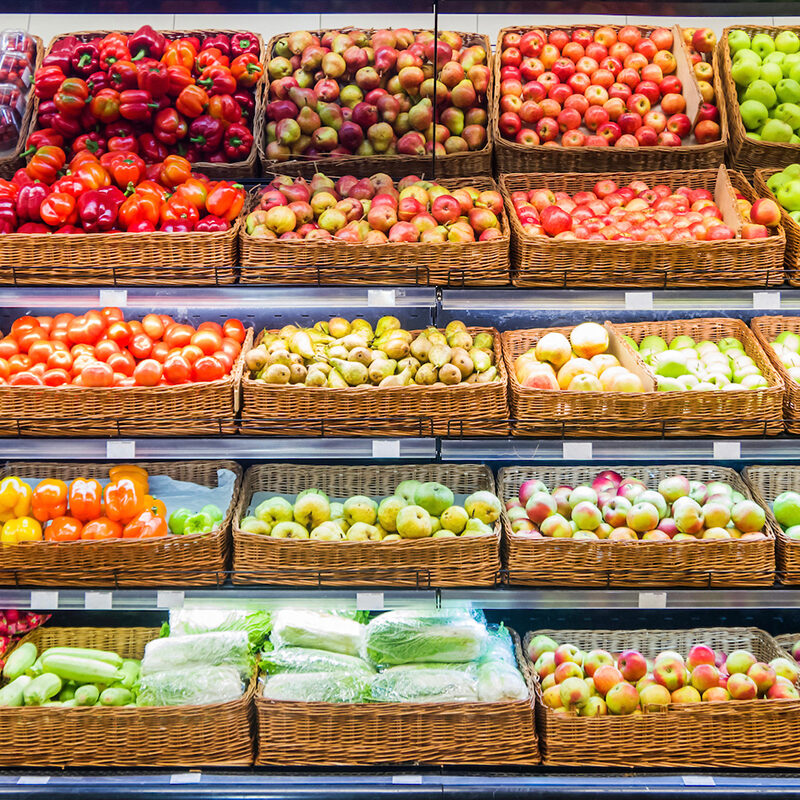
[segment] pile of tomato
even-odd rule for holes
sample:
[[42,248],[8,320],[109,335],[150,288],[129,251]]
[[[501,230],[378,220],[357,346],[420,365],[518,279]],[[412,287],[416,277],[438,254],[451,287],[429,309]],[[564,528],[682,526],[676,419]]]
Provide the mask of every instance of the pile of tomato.
[[150,313],[140,320],[125,320],[123,312],[114,306],[79,314],[63,313],[53,316],[21,316],[14,321],[8,334],[0,340],[0,385],[21,386],[39,386],[120,387],[174,385],[220,380],[229,374],[240,353],[247,332],[239,319],[227,319],[221,324],[209,320],[197,326],[176,322],[170,315]]

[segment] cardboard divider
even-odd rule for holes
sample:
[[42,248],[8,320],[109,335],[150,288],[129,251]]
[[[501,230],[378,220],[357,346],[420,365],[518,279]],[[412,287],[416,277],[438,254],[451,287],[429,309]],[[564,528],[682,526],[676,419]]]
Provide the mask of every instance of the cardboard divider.
[[686,101],[686,114],[692,122],[693,127],[697,120],[697,116],[703,101],[699,88],[697,79],[694,74],[689,56],[688,48],[685,43],[679,26],[675,24],[672,28],[674,39],[672,51],[676,58],[676,74],[682,84],[682,93]]
[[605,321],[604,326],[609,335],[609,345],[606,352],[617,358],[621,365],[640,378],[645,392],[651,392],[656,391],[656,384],[652,376],[644,366],[639,358],[632,349],[614,329],[611,322]]
[[721,164],[718,170],[714,190],[714,199],[722,214],[724,223],[735,231],[738,238],[741,234],[743,219],[736,201],[736,194],[731,182],[725,165]]

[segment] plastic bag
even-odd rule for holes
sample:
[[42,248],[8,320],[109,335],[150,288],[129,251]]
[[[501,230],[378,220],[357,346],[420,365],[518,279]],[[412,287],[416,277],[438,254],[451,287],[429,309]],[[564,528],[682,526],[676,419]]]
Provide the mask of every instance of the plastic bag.
[[243,631],[224,631],[185,636],[172,636],[151,641],[146,645],[141,667],[142,675],[201,667],[214,666],[229,666],[235,668],[242,677],[247,677],[252,671],[253,663],[247,633]]
[[253,647],[260,647],[270,633],[272,622],[270,612],[263,610],[252,611],[221,609],[181,609],[169,610],[169,636],[194,635],[217,631],[245,631],[248,635],[250,643]]
[[479,701],[492,702],[523,700],[529,696],[528,688],[519,670],[504,661],[495,660],[481,663],[477,668],[477,692]]
[[300,702],[359,703],[368,700],[372,675],[316,672],[302,673],[285,673],[270,676],[265,683],[263,695],[266,699]]
[[420,703],[425,702],[474,702],[478,700],[476,681],[476,671],[473,665],[413,664],[389,668],[377,676],[371,685],[371,699],[380,702]]
[[136,705],[148,706],[200,705],[232,701],[241,697],[246,688],[238,670],[229,666],[169,670],[141,676]]
[[276,649],[288,646],[312,648],[358,656],[362,642],[365,626],[344,616],[305,609],[286,608],[278,611],[273,618],[273,629],[271,640]]
[[311,673],[320,672],[344,674],[355,674],[374,675],[375,669],[361,658],[318,649],[295,647],[283,647],[271,652],[262,653],[260,661],[261,668],[268,674],[283,673]]
[[377,665],[389,666],[413,663],[440,662],[467,662],[479,658],[487,646],[488,636],[486,626],[465,610],[442,610],[430,612],[410,611],[393,611],[382,614],[372,620],[366,627],[364,651],[368,659]]
[[488,635],[486,647],[480,658],[480,662],[498,661],[505,662],[516,670],[517,662],[513,640],[510,633],[502,622],[498,625],[493,625],[487,626]]

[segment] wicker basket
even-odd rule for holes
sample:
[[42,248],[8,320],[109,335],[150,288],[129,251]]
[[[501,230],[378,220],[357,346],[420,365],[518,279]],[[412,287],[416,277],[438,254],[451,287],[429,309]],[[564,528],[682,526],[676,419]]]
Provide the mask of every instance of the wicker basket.
[[[239,230],[240,256],[240,282],[245,283],[339,285],[391,285],[500,286],[509,284],[509,259],[510,231],[504,215],[501,219],[502,238],[482,242],[473,242],[357,244],[338,241],[271,240],[249,236],[242,225]],[[446,179],[441,183],[450,190],[471,185],[480,190],[499,190],[492,178],[477,177],[460,179]],[[250,198],[250,210],[257,204],[257,191]]]
[[784,651],[782,655],[788,658],[792,663],[796,663],[791,653],[793,647],[800,639],[800,634],[788,633],[790,634],[784,634],[774,637],[775,640],[782,649]]
[[496,523],[494,535],[452,538],[405,540],[392,542],[328,541],[278,539],[242,531],[238,525],[247,512],[255,492],[264,491],[292,496],[308,488],[317,487],[332,497],[345,498],[361,494],[377,497],[390,496],[401,480],[438,481],[448,486],[457,494],[468,494],[478,490],[494,491],[494,478],[486,466],[471,465],[327,466],[268,464],[251,467],[247,472],[233,527],[234,547],[233,582],[309,586],[332,585],[361,586],[490,586],[496,584],[500,565],[500,523]]
[[[225,512],[223,521],[209,533],[141,540],[137,539],[65,542],[32,542],[4,548],[0,571],[0,580],[5,585],[66,586],[187,586],[224,583],[229,546],[228,530],[237,504],[242,472],[238,464],[231,461],[193,461],[189,462],[136,462],[154,475],[166,475],[180,481],[187,481],[210,487],[217,486],[217,469],[228,469],[236,474],[231,501]],[[78,477],[107,478],[109,464],[80,464],[18,462],[7,464],[0,474],[0,478],[13,475],[23,478],[38,478],[56,474],[66,482]]]
[[509,429],[506,393],[507,379],[500,346],[500,334],[493,328],[467,328],[472,335],[484,329],[493,334],[495,358],[500,380],[488,383],[460,384],[453,386],[428,386],[384,387],[366,386],[343,388],[314,388],[290,385],[269,385],[252,379],[245,373],[242,378],[241,433],[293,436],[507,436]]
[[783,406],[784,383],[750,329],[741,320],[724,318],[625,323],[613,324],[619,334],[628,335],[638,343],[647,335],[659,335],[669,341],[677,335],[688,334],[697,341],[707,339],[715,341],[732,336],[738,338],[743,345],[745,353],[752,357],[768,382],[768,388],[758,390],[693,392],[689,391],[658,392],[649,410],[664,436],[688,436],[699,435],[729,437],[776,435],[783,430]]
[[[33,82],[28,90],[26,108],[21,120],[17,144],[13,151],[0,157],[0,178],[10,180],[18,168],[24,167],[24,161],[21,154],[25,151],[27,138],[31,131],[31,124],[33,119],[35,100]],[[32,34],[27,34],[35,41],[36,53],[34,72],[39,69],[44,56],[44,46],[41,38]]]
[[721,167],[716,169],[670,172],[579,174],[550,174],[506,175],[501,177],[501,186],[512,231],[512,283],[520,287],[645,287],[649,288],[777,286],[783,283],[785,235],[781,227],[769,238],[751,240],[648,242],[563,241],[544,236],[531,236],[525,233],[511,201],[511,192],[541,188],[572,193],[590,190],[598,180],[607,179],[623,184],[635,177],[650,184],[687,185],[693,188],[704,188],[714,193],[727,223],[737,231],[741,225],[741,217],[736,206],[734,188],[753,201],[757,195],[741,174]]
[[640,376],[646,389],[642,393],[562,391],[523,388],[517,378],[514,366],[515,359],[533,347],[541,337],[550,332],[559,332],[569,337],[572,327],[507,331],[502,334],[503,353],[510,388],[509,395],[512,417],[512,434],[519,436],[562,436],[575,437],[657,435],[661,432],[661,425],[653,417],[652,408],[656,401],[654,382],[637,353],[633,353],[615,333],[613,327],[606,323],[610,338],[609,352]]
[[732,60],[729,51],[728,36],[730,31],[737,29],[745,30],[751,37],[758,33],[765,33],[773,37],[785,30],[797,33],[800,29],[796,26],[766,26],[742,24],[725,29],[717,48],[722,67],[721,75],[729,129],[729,162],[749,176],[757,169],[767,167],[784,167],[800,160],[800,146],[792,144],[757,141],[748,136],[740,115],[736,86],[731,76]]
[[791,377],[770,344],[782,330],[792,331],[800,334],[800,317],[777,316],[770,316],[756,317],[751,320],[751,328],[763,350],[766,354],[774,368],[784,382],[783,409],[785,425],[788,432],[796,435],[800,434],[800,386],[795,379]]
[[[659,146],[636,148],[625,148],[589,146],[575,148],[545,145],[525,146],[505,139],[500,133],[498,108],[492,108],[491,121],[497,173],[577,173],[617,171],[676,170],[715,168],[723,162],[727,143],[727,130],[724,108],[720,107],[721,137],[719,141],[701,145],[694,144],[677,147]],[[674,42],[673,49],[677,62],[676,74],[682,81],[684,94],[689,93],[689,108],[693,102],[699,107],[702,100],[679,29],[673,27]],[[508,33],[524,33],[533,28],[513,26],[501,29],[498,35],[494,65],[495,98],[498,104],[500,97],[500,59],[503,38]],[[719,102],[722,97],[719,64],[715,57],[714,89]],[[601,25],[580,25],[581,29],[596,30]],[[549,26],[538,28],[548,33],[557,28]],[[570,26],[562,26],[558,29],[571,30]],[[653,30],[643,26],[637,26],[642,30]],[[618,26],[605,26],[619,31]]]
[[[732,540],[664,541],[587,541],[546,537],[535,539],[511,532],[509,520],[504,510],[505,535],[504,547],[510,584],[517,585],[627,586],[699,586],[714,587],[771,586],[775,576],[775,524],[767,524],[767,540],[743,541]],[[726,481],[747,497],[751,496],[748,487],[734,470],[716,466],[670,465],[666,466],[563,467],[553,466],[503,468],[498,475],[498,495],[504,501],[518,496],[518,488],[525,480],[540,479],[550,487],[588,483],[603,469],[614,469],[625,477],[636,477],[653,487],[661,478],[679,473],[690,479],[705,482],[715,480]]]
[[239,356],[229,374],[220,380],[180,385],[90,388],[69,385],[56,387],[0,386],[0,436],[185,436],[190,435],[236,433],[235,415],[238,409],[238,391],[244,364],[244,355],[252,344],[252,328],[248,333]]
[[[664,711],[625,716],[578,717],[557,713],[543,704],[538,680],[535,676],[537,693],[536,716],[544,765],[597,766],[626,768],[661,767],[793,768],[800,762],[800,746],[796,734],[800,716],[800,700],[756,700],[670,705]],[[526,635],[526,644],[534,634],[547,634],[558,641],[572,643],[584,650],[603,648],[613,653],[629,648],[638,649],[649,659],[665,649],[686,652],[694,644],[703,642],[726,652],[741,648],[750,650],[761,662],[784,655],[773,638],[757,628],[703,628],[687,630],[588,631],[584,630],[538,631]]]
[[772,504],[776,497],[784,491],[800,491],[800,467],[789,465],[753,465],[743,470],[743,476],[755,498],[767,511],[767,517],[776,534],[777,548],[777,577],[780,583],[791,585],[800,585],[800,541],[788,538],[775,518],[772,509]]
[[391,764],[413,763],[434,765],[459,764],[502,765],[513,764],[530,765],[540,763],[533,712],[534,680],[531,667],[521,652],[518,636],[512,630],[519,667],[531,693],[529,699],[518,701],[458,703],[367,703],[363,704],[277,701],[265,699],[258,691],[255,700],[258,742],[257,765],[293,766]]
[[[115,767],[130,768],[153,767],[248,766],[253,763],[253,744],[251,736],[252,701],[255,683],[251,684],[242,698],[230,702],[190,706],[150,707],[78,707],[74,708],[26,707],[5,709],[0,718],[0,731],[4,745],[0,745],[0,765],[4,767]],[[159,628],[55,628],[43,627],[33,631],[24,640],[34,643],[40,651],[53,646],[91,647],[116,652],[127,658],[142,658],[146,643],[158,637]]]
[[[781,211],[781,222],[785,235],[786,241],[784,261],[786,280],[791,286],[800,287],[800,226],[779,203]],[[758,196],[770,198],[777,202],[777,199],[767,184],[767,180],[776,173],[783,171],[779,168],[768,168],[766,169],[756,169],[753,176],[753,185]],[[800,159],[800,147],[797,154]]]
[[[262,167],[265,174],[276,172],[286,174],[310,177],[316,172],[321,171],[330,176],[354,175],[358,177],[368,177],[378,172],[385,173],[396,179],[412,174],[418,174],[427,178],[468,177],[492,174],[492,148],[493,144],[491,118],[494,112],[495,79],[492,73],[486,97],[486,108],[489,119],[487,126],[487,143],[481,150],[437,156],[433,172],[431,155],[419,156],[397,155],[347,156],[315,159],[301,156],[284,162],[269,160],[266,151],[266,125],[257,140]],[[459,32],[465,46],[481,45],[487,54],[487,64],[492,71],[492,50],[489,38],[475,33]],[[284,32],[270,39],[267,46],[265,63],[270,59],[277,41],[289,34]],[[264,83],[264,109],[268,101],[268,83]],[[359,29],[371,36],[375,29]],[[354,28],[341,28],[341,32],[349,32]],[[320,35],[325,31],[315,31]]]

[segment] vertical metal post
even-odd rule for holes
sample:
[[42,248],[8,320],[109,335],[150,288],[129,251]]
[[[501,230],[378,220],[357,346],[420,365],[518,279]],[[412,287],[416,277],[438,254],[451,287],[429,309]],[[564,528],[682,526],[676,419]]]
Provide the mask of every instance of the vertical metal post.
[[434,72],[433,101],[433,133],[431,145],[431,180],[436,180],[436,134],[438,121],[437,102],[438,62],[438,0],[432,0],[434,20],[434,36],[433,59]]

